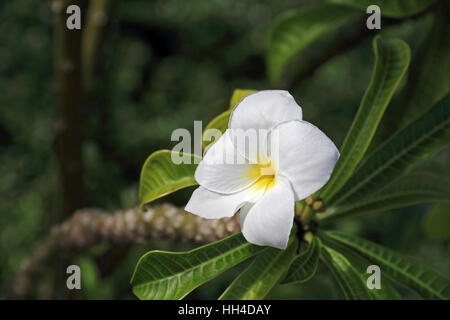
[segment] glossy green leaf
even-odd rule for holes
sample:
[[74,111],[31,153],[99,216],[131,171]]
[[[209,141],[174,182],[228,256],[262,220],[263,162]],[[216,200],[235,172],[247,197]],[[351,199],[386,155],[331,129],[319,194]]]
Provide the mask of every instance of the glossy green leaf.
[[[367,273],[367,269],[370,265],[374,264],[368,260],[364,257],[360,255],[356,252],[352,250],[347,247],[334,243],[324,242],[329,246],[335,250],[339,252],[345,256],[353,267],[359,272],[361,279],[367,283],[367,281],[371,274]],[[375,300],[400,300],[401,296],[386,277],[385,277],[381,271],[381,288],[377,289],[369,289],[368,291]]]
[[232,109],[246,96],[257,91],[258,90],[246,89],[235,89],[230,100],[229,110],[230,109]]
[[321,232],[321,238],[326,245],[329,242],[347,247],[379,266],[383,274],[395,281],[400,283],[414,290],[424,298],[429,299],[450,299],[450,280],[446,278],[432,269],[416,261],[392,250],[366,240],[342,232],[334,231],[332,232]]
[[364,194],[360,194],[357,200],[348,200],[335,207],[331,207],[324,213],[317,216],[322,220],[332,217],[334,219],[349,216],[386,210],[426,202],[450,202],[450,178],[444,177],[431,173],[411,173],[399,178],[391,184],[375,193]]
[[311,279],[315,275],[317,268],[320,255],[321,247],[321,240],[317,237],[313,237],[309,246],[308,246],[306,251],[302,253],[295,257],[289,269],[285,278],[281,283],[285,284],[290,283],[303,283]]
[[[380,286],[382,287],[378,288],[368,289],[369,294],[371,295],[374,300],[401,300],[402,298],[398,292],[385,276],[381,275]],[[348,259],[351,263],[360,273],[360,277],[362,278],[363,282],[366,281],[366,288],[367,286],[367,281],[372,274],[373,273],[367,273],[367,267],[373,264],[371,263],[365,263],[360,260],[359,261],[354,259]],[[346,252],[345,254],[346,257],[349,258]]]
[[321,257],[337,281],[343,292],[346,299],[351,300],[372,300],[373,298],[368,289],[360,274],[350,263],[346,257],[337,251],[324,245],[323,246],[321,252]]
[[380,7],[381,15],[389,17],[399,18],[411,16],[417,14],[431,6],[436,0],[380,0],[376,1],[370,0],[327,0],[331,3],[340,4],[355,8],[358,8],[365,11],[371,5],[377,5]]
[[[231,110],[227,110],[216,117],[206,126],[203,132],[202,139],[203,148],[205,148],[212,143],[215,142],[214,138],[213,138],[216,133],[209,130],[215,129],[219,130],[222,134],[225,132],[228,127],[229,118],[231,113]],[[216,139],[219,137],[215,137]]]
[[258,253],[266,247],[253,245],[247,242],[241,233],[239,233],[221,240],[195,249],[190,251],[179,253],[159,251],[151,251],[141,257],[132,276],[131,283],[133,287],[133,292],[139,299],[156,300],[172,300],[181,299],[194,289],[211,279],[213,279],[226,270]]
[[288,267],[295,255],[298,245],[297,237],[294,234],[291,238],[287,248],[284,250],[273,248],[267,248],[257,255],[248,268],[235,279],[219,298],[221,300],[254,300],[263,299],[276,284]]
[[172,160],[171,155],[177,153],[169,150],[161,150],[155,152],[149,156],[145,162],[141,171],[139,193],[139,197],[141,208],[144,204],[183,188],[197,184],[194,178],[194,175],[197,164],[201,159],[200,157],[192,154],[182,154],[189,159],[190,164],[175,164]]
[[346,201],[356,201],[362,197],[375,192],[397,179],[406,171],[423,160],[429,157],[450,143],[450,95],[448,95],[427,113],[396,134],[373,152],[371,156],[363,163],[337,194],[326,203],[330,206],[337,205]]
[[425,234],[431,239],[444,242],[450,240],[450,203],[438,203],[431,207],[425,216],[423,222],[423,229]]
[[348,180],[363,157],[374,135],[378,125],[389,102],[394,92],[398,86],[408,66],[410,59],[410,51],[408,45],[403,41],[396,39],[384,40],[377,36],[374,40],[373,45],[375,56],[375,63],[370,83],[362,99],[358,112],[346,137],[340,151],[340,157],[329,181],[320,194],[325,201],[329,200]]
[[[381,284],[381,288],[379,289],[369,289],[369,292],[372,296],[374,300],[402,300],[401,296],[391,283],[386,279],[382,277]],[[369,277],[370,275],[366,273],[363,273],[364,277]]]
[[398,130],[428,111],[450,91],[450,54],[450,42],[447,35],[450,33],[450,24],[447,22],[449,13],[445,12],[446,3],[439,3],[442,7],[438,6],[424,19],[419,23],[424,34],[420,36],[424,38],[418,49],[417,48],[413,54],[406,84],[399,99],[387,109],[372,143],[367,152],[371,152],[390,137]]
[[337,29],[342,25],[361,15],[361,11],[341,6],[330,4],[321,4],[317,6],[292,10],[277,17],[269,31],[266,63],[268,70],[268,74],[269,78],[273,83],[278,81],[284,68],[290,59],[301,52],[317,40],[322,36],[329,32]]

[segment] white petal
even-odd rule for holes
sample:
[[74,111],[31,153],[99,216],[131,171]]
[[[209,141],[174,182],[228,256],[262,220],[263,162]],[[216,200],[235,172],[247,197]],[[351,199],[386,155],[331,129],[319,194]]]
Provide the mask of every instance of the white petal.
[[244,190],[252,184],[258,179],[258,175],[252,173],[252,165],[244,158],[237,153],[235,148],[230,139],[229,134],[229,130],[227,130],[211,148],[206,153],[203,159],[199,164],[195,173],[195,179],[200,185],[209,190],[217,193],[230,194]]
[[289,182],[286,178],[278,176],[274,186],[267,190],[265,194],[253,205],[248,204],[243,207],[240,212],[241,229],[245,238],[251,243],[263,246],[269,246],[281,249],[286,249],[289,238],[290,232],[292,228],[294,216],[294,196],[292,188]]
[[228,195],[212,192],[200,186],[193,193],[185,208],[185,210],[204,218],[209,219],[218,219],[232,216],[244,205],[248,203],[252,203],[256,201],[260,198],[261,194],[257,194],[246,190],[234,194]]
[[269,129],[280,122],[288,120],[302,120],[302,109],[296,102],[294,98],[290,95],[288,91],[280,90],[264,90],[248,95],[240,101],[232,111],[229,122],[229,128],[234,129],[256,129],[260,128]]
[[296,195],[296,201],[306,198],[322,187],[328,181],[336,163],[339,157],[339,151],[331,140],[319,129],[313,125],[305,121],[290,121],[280,124],[274,128],[270,135],[275,137],[278,144],[276,160],[278,169],[278,173],[288,178],[291,183]]
[[[289,120],[302,120],[302,110],[293,97],[287,91],[281,90],[266,90],[250,94],[241,100],[232,111],[229,121],[229,127],[231,130],[231,139],[241,154],[252,161],[257,162],[262,161],[256,157],[258,153],[264,153],[264,144],[269,129],[281,122]],[[255,136],[257,140],[249,146],[245,141],[245,135],[249,140]]]

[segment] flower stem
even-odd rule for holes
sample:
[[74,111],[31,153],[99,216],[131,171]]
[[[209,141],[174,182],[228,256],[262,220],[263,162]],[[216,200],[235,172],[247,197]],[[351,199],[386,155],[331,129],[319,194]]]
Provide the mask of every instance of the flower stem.
[[303,224],[308,224],[314,216],[315,214],[314,210],[308,205],[306,205],[303,210],[301,217],[301,220]]
[[304,236],[305,241],[309,243],[310,244],[312,240],[313,236],[313,233],[311,232],[307,232]]

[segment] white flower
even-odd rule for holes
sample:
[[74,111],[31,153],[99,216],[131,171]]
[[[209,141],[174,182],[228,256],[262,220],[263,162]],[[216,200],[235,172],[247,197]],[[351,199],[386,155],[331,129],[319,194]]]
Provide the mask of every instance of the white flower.
[[[250,243],[275,247],[282,249],[286,248],[293,223],[295,202],[305,198],[321,188],[328,180],[339,156],[339,152],[332,141],[314,125],[302,120],[302,109],[287,91],[277,90],[267,90],[247,95],[232,111],[229,122],[229,128],[206,153],[196,170],[195,177],[200,186],[195,190],[186,206],[185,210],[207,219],[216,219],[233,216],[240,209],[240,223],[243,234]],[[253,130],[259,133],[256,139],[251,140],[250,150],[256,144],[257,153],[248,152],[249,146],[244,143],[245,134]]]

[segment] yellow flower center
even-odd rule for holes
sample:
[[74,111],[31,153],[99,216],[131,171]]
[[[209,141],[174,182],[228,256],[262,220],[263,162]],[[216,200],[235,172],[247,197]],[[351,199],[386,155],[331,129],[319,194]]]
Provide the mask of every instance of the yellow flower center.
[[248,177],[253,178],[257,178],[256,182],[251,186],[251,191],[258,192],[263,190],[266,191],[271,188],[276,184],[276,179],[277,173],[276,168],[272,162],[268,162],[267,164],[254,164],[251,168],[248,173]]

